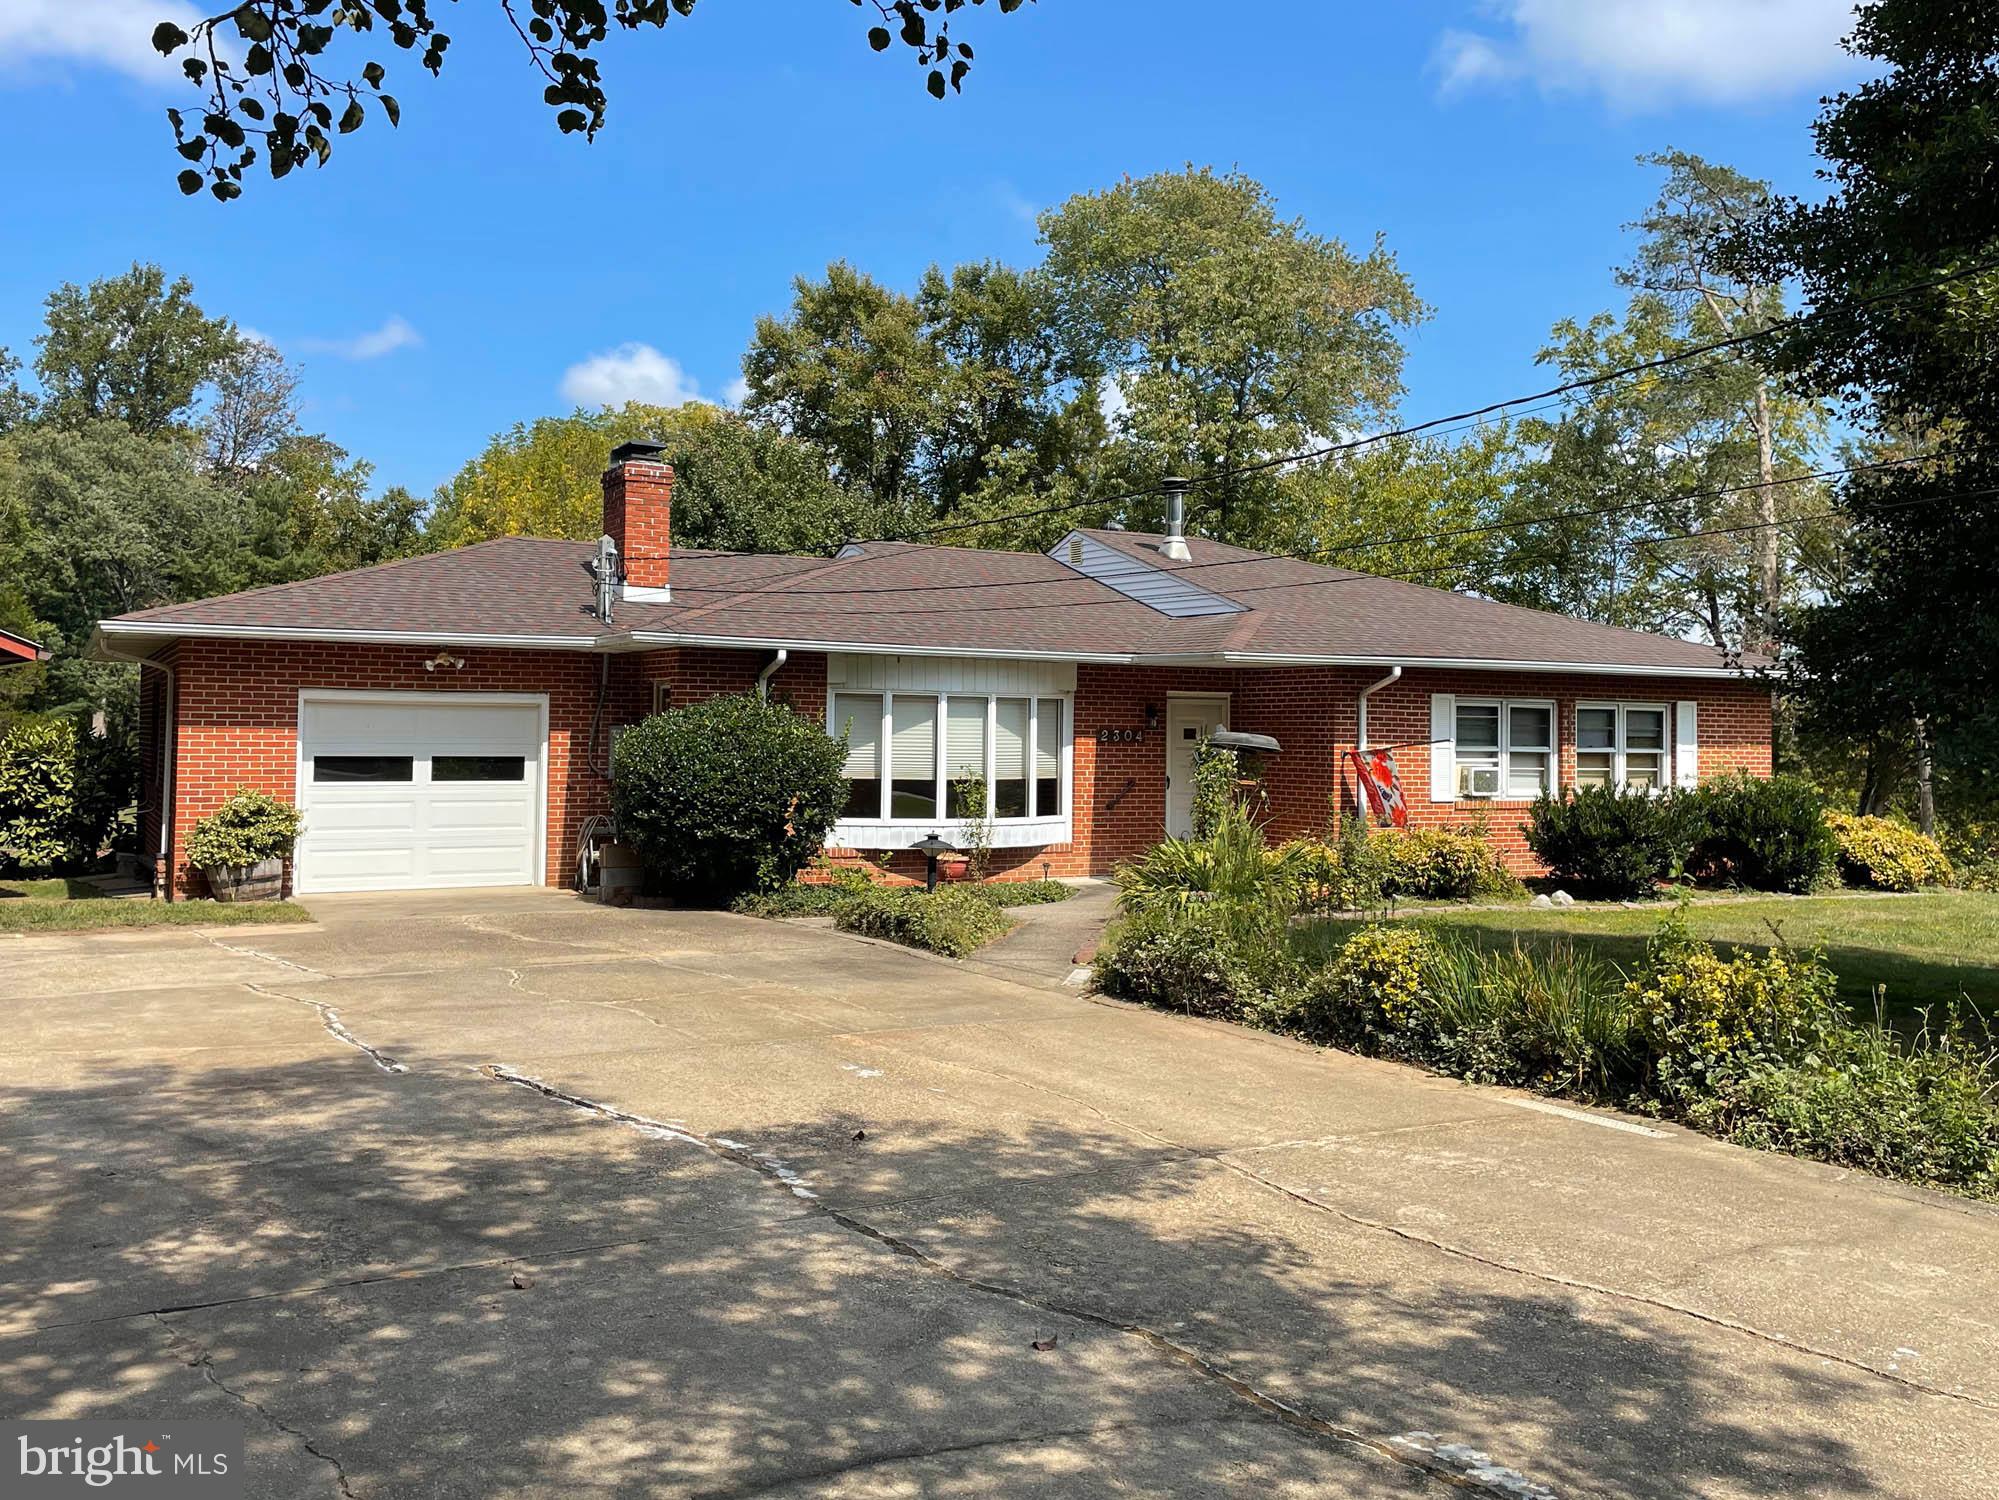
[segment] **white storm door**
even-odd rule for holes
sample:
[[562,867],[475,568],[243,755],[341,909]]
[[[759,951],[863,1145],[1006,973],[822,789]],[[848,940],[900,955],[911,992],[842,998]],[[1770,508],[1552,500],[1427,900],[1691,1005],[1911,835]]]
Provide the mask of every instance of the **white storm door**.
[[475,695],[410,693],[362,697],[304,696],[300,714],[299,803],[306,817],[295,861],[295,886],[300,893],[536,884],[541,880],[545,763],[545,699]]
[[1166,834],[1183,839],[1193,836],[1194,753],[1201,740],[1227,724],[1228,700],[1224,697],[1173,697],[1168,700],[1166,716]]

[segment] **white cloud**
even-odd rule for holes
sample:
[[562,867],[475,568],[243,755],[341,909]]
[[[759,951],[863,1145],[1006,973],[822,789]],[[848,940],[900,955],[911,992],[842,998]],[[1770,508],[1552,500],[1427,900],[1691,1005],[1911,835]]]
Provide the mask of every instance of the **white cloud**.
[[366,361],[379,358],[404,348],[420,346],[423,341],[418,331],[401,316],[392,314],[379,328],[350,337],[337,339],[309,338],[297,340],[297,347],[305,352],[326,354],[351,361]]
[[172,0],[0,0],[0,73],[22,73],[22,64],[51,60],[84,62],[108,67],[138,78],[170,84],[182,79],[179,62],[161,55],[151,45],[151,33],[161,21],[171,21],[190,32],[200,15],[192,8]]
[[1854,23],[1854,0],[1488,0],[1494,26],[1486,31],[1449,30],[1440,39],[1432,61],[1445,93],[1519,79],[1529,80],[1550,92],[1595,91],[1621,107],[1656,105],[1680,98],[1725,104],[1784,94],[1856,71],[1857,65],[1838,44]]
[[564,398],[584,406],[618,405],[633,401],[670,408],[703,399],[696,381],[685,373],[678,363],[649,344],[633,341],[593,355],[566,369],[559,388]]
[[740,407],[750,394],[750,386],[747,378],[739,374],[729,382],[724,392],[724,402],[731,407]]

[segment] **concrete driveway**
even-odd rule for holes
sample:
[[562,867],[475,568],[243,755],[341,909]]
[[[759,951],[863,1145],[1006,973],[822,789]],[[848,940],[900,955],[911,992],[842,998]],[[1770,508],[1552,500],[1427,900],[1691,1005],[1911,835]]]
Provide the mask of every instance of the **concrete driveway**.
[[1987,1208],[1198,1021],[1139,1011],[821,932],[719,915],[604,910],[547,892],[318,900],[319,925],[0,941],[0,1416],[231,1418],[247,1425],[254,1496],[1223,1495],[1993,1496],[1999,1488],[1999,1220]]

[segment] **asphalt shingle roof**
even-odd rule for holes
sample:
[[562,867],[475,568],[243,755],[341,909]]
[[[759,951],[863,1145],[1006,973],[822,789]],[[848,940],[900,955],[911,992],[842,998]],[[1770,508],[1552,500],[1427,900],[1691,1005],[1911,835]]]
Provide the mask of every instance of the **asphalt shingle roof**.
[[1165,559],[1157,536],[1094,529],[1084,534],[1147,565],[1186,573],[1190,582],[1245,606],[1241,612],[1172,619],[1045,555],[897,543],[873,543],[835,559],[674,550],[671,603],[620,602],[608,631],[595,619],[590,543],[505,538],[365,569],[122,616],[113,627],[170,637],[185,627],[234,627],[264,632],[362,632],[398,635],[532,637],[571,647],[632,632],[728,642],[1092,657],[1239,658],[1294,657],[1626,666],[1656,671],[1713,670],[1724,664],[1713,648],[1193,538],[1190,563]]

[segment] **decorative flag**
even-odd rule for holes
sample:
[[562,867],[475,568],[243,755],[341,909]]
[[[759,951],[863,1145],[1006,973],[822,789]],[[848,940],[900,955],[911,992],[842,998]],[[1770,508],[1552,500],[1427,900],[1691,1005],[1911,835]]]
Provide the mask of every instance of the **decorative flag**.
[[1364,750],[1356,748],[1347,752],[1355,768],[1358,788],[1365,806],[1381,826],[1407,827],[1407,808],[1393,754],[1391,750]]

